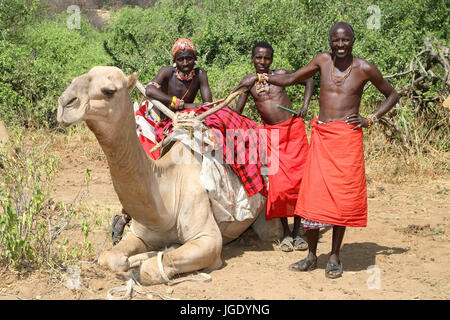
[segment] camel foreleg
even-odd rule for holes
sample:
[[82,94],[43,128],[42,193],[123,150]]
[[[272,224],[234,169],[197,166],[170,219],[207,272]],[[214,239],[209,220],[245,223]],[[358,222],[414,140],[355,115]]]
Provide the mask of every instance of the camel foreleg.
[[149,249],[142,240],[135,236],[132,232],[128,232],[120,242],[111,249],[106,251],[102,252],[98,260],[98,262],[100,265],[109,267],[111,270],[116,271],[123,272],[128,270],[133,267],[130,263],[129,257],[142,253],[149,251]]
[[177,249],[167,252],[161,252],[156,256],[149,259],[142,263],[139,274],[139,282],[144,285],[150,285],[168,282],[170,278],[177,274],[191,272],[207,268],[210,270],[218,269],[222,264],[221,256],[222,240],[220,236],[214,237],[205,235],[193,240],[188,241]]

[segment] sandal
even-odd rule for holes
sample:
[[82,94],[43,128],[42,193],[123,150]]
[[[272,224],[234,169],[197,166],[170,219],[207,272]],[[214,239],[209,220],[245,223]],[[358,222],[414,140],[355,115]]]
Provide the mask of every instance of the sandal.
[[308,244],[302,237],[298,236],[296,236],[293,240],[293,246],[295,250],[303,251],[308,249]]
[[288,236],[284,238],[279,245],[280,249],[284,252],[292,252],[294,249],[293,242],[293,238],[290,236]]
[[111,229],[111,237],[113,244],[114,245],[115,245],[121,240],[124,230],[125,226],[127,225],[129,221],[128,217],[126,217],[122,215],[115,215],[112,222]]
[[306,258],[290,265],[289,266],[289,270],[294,271],[309,271],[313,270],[317,268],[317,260],[313,261],[308,258]]
[[343,266],[341,261],[340,261],[338,266],[336,263],[329,261],[327,264],[325,271],[325,275],[327,278],[334,279],[341,277],[343,272]]

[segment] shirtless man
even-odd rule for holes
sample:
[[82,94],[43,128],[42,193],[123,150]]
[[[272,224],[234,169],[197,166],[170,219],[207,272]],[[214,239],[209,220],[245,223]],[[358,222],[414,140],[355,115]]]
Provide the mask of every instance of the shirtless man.
[[[283,228],[283,238],[280,243],[280,249],[285,252],[296,250],[304,250],[308,248],[306,241],[300,236],[300,217],[294,217],[293,232],[289,228],[287,218],[294,216],[294,211],[303,174],[309,146],[302,117],[306,115],[315,82],[310,78],[299,83],[306,85],[305,96],[303,107],[296,114],[279,107],[291,108],[291,102],[283,86],[270,85],[263,80],[257,81],[249,91],[255,102],[257,110],[263,121],[262,128],[267,130],[268,144],[270,145],[271,130],[278,130],[279,136],[279,170],[274,174],[269,175],[269,186],[266,210],[266,219],[280,218]],[[251,59],[258,74],[287,74],[291,72],[287,70],[270,70],[274,52],[272,46],[266,42],[258,42],[253,46]],[[241,114],[248,99],[248,92],[240,95],[236,105],[236,112]],[[255,75],[251,74],[243,78],[244,82]]]
[[[195,46],[189,39],[180,38],[173,44],[172,51],[174,65],[162,67],[154,79],[147,84],[146,89],[146,95],[150,98],[160,101],[173,111],[179,111],[185,109],[199,108],[202,105],[194,102],[199,89],[204,103],[211,102],[212,98],[211,90],[209,86],[207,74],[203,68],[195,68],[197,58]],[[124,210],[122,210],[122,215],[115,215],[113,219],[111,235],[113,244],[118,243],[122,237],[125,226],[129,223],[130,218]],[[156,109],[153,109],[150,102],[144,107],[151,110],[139,110],[138,112],[143,115],[151,112],[156,121],[168,119],[163,113]],[[144,145],[145,139],[141,140],[144,148],[149,153],[148,149],[151,144]]]
[[[317,268],[316,251],[320,227],[333,227],[331,254],[325,270],[326,278],[337,278],[342,275],[343,269],[339,254],[346,227],[365,227],[367,223],[367,199],[363,147],[363,137],[362,128],[368,128],[377,123],[378,119],[392,109],[399,99],[398,93],[382,76],[379,70],[373,64],[352,55],[352,47],[355,41],[353,28],[345,22],[339,22],[332,27],[329,34],[329,41],[331,52],[323,52],[314,57],[306,66],[293,73],[281,75],[263,75],[269,83],[285,87],[311,77],[319,71],[320,75],[319,118],[312,121],[311,144],[304,175],[296,207],[295,214],[300,216],[306,232],[310,252],[306,258],[290,265],[289,269],[295,271],[307,271]],[[360,104],[364,86],[369,80],[386,98],[373,113],[365,117],[359,114]],[[255,76],[240,86],[250,86],[256,80]]]
[[160,69],[157,75],[146,87],[146,95],[161,102],[167,106],[173,111],[178,111],[184,109],[198,108],[202,105],[194,102],[195,98],[199,89],[204,103],[212,102],[212,96],[208,81],[207,72],[202,68],[194,68],[197,57],[195,48],[191,41],[181,38],[176,41],[172,48],[174,66],[165,66]]

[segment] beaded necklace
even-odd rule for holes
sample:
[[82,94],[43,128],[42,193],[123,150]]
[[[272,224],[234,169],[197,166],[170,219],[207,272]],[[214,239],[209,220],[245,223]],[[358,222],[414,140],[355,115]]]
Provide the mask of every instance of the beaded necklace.
[[186,80],[190,80],[194,78],[195,74],[195,70],[193,68],[190,73],[186,74],[180,71],[176,68],[176,75],[178,79],[183,81]]
[[[257,94],[260,94],[264,92],[269,92],[269,88],[270,84],[267,81],[267,80],[262,77],[259,77],[255,84]],[[274,70],[270,70],[268,74],[272,75],[274,74]]]
[[348,68],[347,69],[346,73],[341,77],[337,77],[334,75],[335,67],[335,61],[336,57],[333,58],[333,59],[331,71],[331,78],[334,83],[338,86],[340,86],[350,74],[352,70],[353,62],[354,60],[352,56],[352,61],[350,67]]
[[[195,70],[193,69],[187,76],[176,68],[176,79],[178,79],[182,81],[190,80],[190,83],[188,88],[182,97],[181,100],[184,100],[185,95],[186,96],[190,89],[194,81],[195,74]],[[177,88],[175,78],[174,79],[174,89],[177,97]]]

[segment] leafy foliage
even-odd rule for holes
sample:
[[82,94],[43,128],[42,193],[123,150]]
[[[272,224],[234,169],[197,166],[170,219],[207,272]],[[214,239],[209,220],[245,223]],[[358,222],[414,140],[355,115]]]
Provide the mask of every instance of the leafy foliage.
[[34,263],[42,263],[41,259],[48,256],[51,242],[47,234],[48,221],[51,217],[48,210],[48,197],[58,162],[54,156],[46,154],[45,150],[49,144],[49,140],[39,145],[33,136],[29,137],[30,142],[27,146],[24,142],[24,135],[20,133],[14,135],[7,148],[0,150],[0,162],[2,166],[0,172],[0,259],[5,262],[14,266],[22,266]]
[[58,97],[74,77],[89,70],[93,66],[100,64],[107,64],[111,61],[101,47],[101,35],[90,25],[86,19],[81,20],[80,29],[69,29],[66,24],[67,15],[60,15],[51,20],[36,21],[29,25],[25,26],[20,37],[5,41],[0,41],[0,72],[2,76],[0,80],[0,117],[7,121],[26,126],[35,125],[54,126]]
[[[446,0],[363,0],[351,1],[309,0],[174,0],[158,1],[146,10],[136,6],[112,11],[110,23],[100,32],[90,27],[86,19],[82,18],[81,29],[69,30],[65,23],[68,15],[59,15],[49,20],[40,12],[37,0],[2,0],[1,17],[21,15],[16,25],[13,20],[6,19],[1,26],[3,34],[7,35],[6,40],[0,40],[0,74],[0,117],[27,125],[31,123],[53,126],[58,96],[73,77],[87,71],[94,65],[115,65],[128,73],[138,71],[140,81],[147,84],[163,65],[172,65],[171,46],[177,38],[184,37],[191,39],[197,47],[199,64],[207,70],[214,98],[218,99],[227,95],[245,75],[254,71],[250,59],[252,46],[257,41],[266,40],[276,49],[272,67],[294,70],[306,65],[316,53],[329,50],[328,33],[331,26],[338,21],[346,21],[354,26],[355,34],[354,54],[376,65],[385,76],[406,71],[411,58],[423,49],[424,37],[431,35],[443,45],[448,47],[449,13]],[[383,97],[372,87],[365,92],[362,102],[362,113],[370,113]],[[430,112],[448,93],[448,89],[435,85],[424,93],[431,102],[426,105]],[[295,108],[302,106],[304,88],[300,85],[286,88]],[[417,116],[411,111],[414,107],[399,107],[395,120],[400,124],[402,120],[410,121]],[[411,82],[409,77],[397,77],[389,80],[398,90]],[[250,98],[244,113],[256,121],[260,121]],[[309,114],[317,113],[318,81],[316,76],[316,88]],[[445,75],[442,68],[437,67],[432,70],[439,76]],[[405,106],[409,100],[403,99],[401,104]],[[379,27],[373,25],[374,20],[379,22]]]

